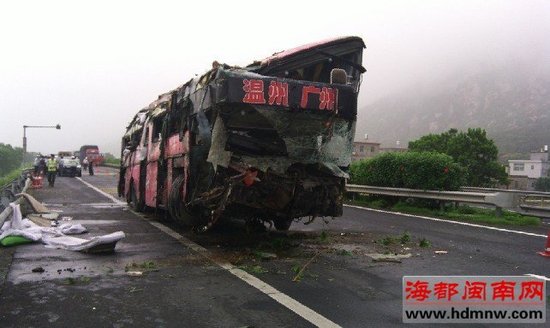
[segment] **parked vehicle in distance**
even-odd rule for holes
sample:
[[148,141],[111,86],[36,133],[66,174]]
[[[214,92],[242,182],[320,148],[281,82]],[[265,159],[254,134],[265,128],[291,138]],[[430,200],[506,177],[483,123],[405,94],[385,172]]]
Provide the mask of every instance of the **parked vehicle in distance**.
[[171,218],[200,231],[208,230],[223,216],[241,219],[253,224],[259,221],[272,223],[277,230],[288,230],[294,219],[307,217],[310,222],[316,217],[336,217],[342,215],[345,184],[351,159],[357,112],[357,98],[364,69],[361,64],[364,44],[360,37],[342,37],[306,45],[281,52],[245,67],[231,66],[214,61],[209,71],[166,93],[138,112],[128,126],[122,140],[122,159],[118,191],[135,210],[142,211],[145,207],[167,209]]
[[74,155],[74,152],[70,151],[59,151],[58,153],[58,157],[60,158],[71,157]]
[[73,177],[78,176],[79,178],[82,174],[82,170],[81,165],[78,159],[70,157],[66,157],[59,160],[58,171],[58,175],[61,176],[68,176]]
[[103,156],[99,151],[99,149],[97,145],[85,145],[80,148],[80,150],[78,153],[80,162],[82,163],[83,159],[87,157],[89,163],[93,163],[94,166],[100,165],[104,162],[104,158]]

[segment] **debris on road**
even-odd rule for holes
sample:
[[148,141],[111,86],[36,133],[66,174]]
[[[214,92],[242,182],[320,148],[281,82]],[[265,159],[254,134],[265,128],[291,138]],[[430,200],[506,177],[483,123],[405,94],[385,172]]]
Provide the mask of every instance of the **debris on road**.
[[411,253],[401,254],[386,254],[374,253],[365,254],[365,255],[371,258],[375,262],[390,262],[401,263],[401,259],[409,258],[413,255]]
[[33,240],[31,240],[22,236],[9,236],[1,237],[0,235],[0,244],[5,247],[14,246],[33,242]]
[[277,258],[277,255],[273,253],[259,251],[255,251],[257,252],[254,252],[254,255],[260,259],[265,261],[272,260]]
[[22,196],[30,206],[33,210],[35,213],[44,214],[51,212],[42,204],[43,203],[38,202],[35,198],[30,195],[26,193],[19,193],[21,194],[16,194],[16,197]]
[[437,250],[433,252],[436,254],[448,254],[448,251],[442,250]]
[[12,212],[12,218],[4,223],[0,230],[0,241],[5,246],[12,246],[31,241],[37,242],[41,242],[50,248],[59,248],[68,250],[95,253],[113,252],[117,242],[125,237],[124,232],[118,231],[107,235],[92,237],[90,240],[68,236],[70,234],[80,234],[88,231],[80,224],[65,223],[58,227],[45,227],[38,225],[31,220],[22,218],[20,206],[11,202]]
[[82,234],[86,232],[87,232],[87,230],[83,225],[79,223],[75,224],[63,223],[59,228],[63,234],[67,235]]
[[33,267],[32,272],[37,273],[41,273],[45,272],[45,269],[42,267],[37,267],[35,268],[34,269]]
[[114,252],[115,247],[117,242],[125,237],[124,232],[120,231],[119,231],[103,236],[96,236],[89,240],[65,235],[48,238],[45,238],[41,241],[49,248],[54,248],[91,253],[105,253]]
[[321,252],[317,252],[302,268],[298,271],[296,275],[293,279],[292,281],[295,282],[300,281],[305,270],[311,263],[314,260],[321,254]]

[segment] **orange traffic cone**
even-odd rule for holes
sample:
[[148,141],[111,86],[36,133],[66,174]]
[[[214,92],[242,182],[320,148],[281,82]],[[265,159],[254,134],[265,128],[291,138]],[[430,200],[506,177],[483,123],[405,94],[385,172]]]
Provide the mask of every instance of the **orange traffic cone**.
[[43,182],[43,177],[39,174],[33,174],[31,177],[32,183],[31,187],[36,189],[37,188],[42,188]]
[[550,230],[547,236],[547,238],[546,245],[544,251],[538,252],[539,255],[546,257],[550,257]]

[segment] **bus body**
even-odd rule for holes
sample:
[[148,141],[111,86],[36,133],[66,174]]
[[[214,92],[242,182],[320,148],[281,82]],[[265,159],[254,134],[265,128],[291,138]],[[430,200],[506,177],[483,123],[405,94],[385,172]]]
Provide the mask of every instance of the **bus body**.
[[343,37],[304,46],[279,53],[243,68],[214,63],[208,72],[163,95],[135,115],[122,139],[122,147],[119,192],[135,210],[142,211],[145,207],[166,209],[172,218],[201,230],[206,230],[216,223],[221,215],[249,220],[270,221],[280,230],[287,230],[295,218],[326,216],[341,216],[346,174],[351,161],[357,109],[357,99],[362,73],[366,70],[361,66],[364,43],[359,37]]

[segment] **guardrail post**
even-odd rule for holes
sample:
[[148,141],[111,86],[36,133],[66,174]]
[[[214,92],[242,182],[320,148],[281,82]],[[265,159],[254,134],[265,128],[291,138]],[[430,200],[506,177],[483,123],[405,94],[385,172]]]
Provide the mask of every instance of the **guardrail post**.
[[501,218],[503,214],[502,207],[496,206],[495,209],[495,216],[500,218],[500,216]]

